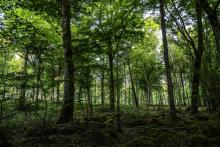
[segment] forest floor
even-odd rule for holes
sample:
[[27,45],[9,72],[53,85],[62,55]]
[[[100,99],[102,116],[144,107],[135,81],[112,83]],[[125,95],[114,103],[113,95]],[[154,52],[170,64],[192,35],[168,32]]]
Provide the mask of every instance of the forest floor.
[[74,121],[66,124],[56,124],[56,121],[59,115],[59,110],[55,104],[48,106],[45,120],[45,113],[43,106],[31,111],[23,112],[12,109],[10,115],[5,115],[0,124],[0,147],[14,146],[21,147],[59,147],[84,146],[82,147],[91,146],[106,146],[139,147],[191,147],[199,146],[204,147],[220,147],[220,116],[214,113],[202,112],[196,115],[190,115],[188,112],[182,111],[177,112],[177,118],[174,122],[170,120],[168,111],[165,109],[161,110],[157,110],[157,107],[134,109],[136,108],[126,108],[126,112],[123,108],[120,119],[121,131],[118,130],[117,125],[117,115],[109,112],[107,108],[103,108],[97,105],[94,109],[94,115],[91,117],[85,117],[84,111],[75,111]]

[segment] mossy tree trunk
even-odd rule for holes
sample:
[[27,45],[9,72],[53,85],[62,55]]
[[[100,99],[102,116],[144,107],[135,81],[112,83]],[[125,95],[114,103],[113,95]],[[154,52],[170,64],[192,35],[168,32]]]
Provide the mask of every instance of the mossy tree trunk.
[[61,1],[62,13],[62,25],[63,35],[62,40],[63,38],[64,59],[64,102],[62,106],[60,116],[58,120],[58,123],[65,123],[73,120],[74,104],[74,84],[73,80],[74,76],[73,57],[72,59],[73,53],[71,45],[71,37],[70,18],[70,1],[68,0],[63,0]]
[[199,95],[200,76],[200,73],[202,61],[202,57],[204,48],[203,37],[203,32],[202,15],[202,10],[198,1],[196,1],[196,8],[197,26],[198,42],[198,46],[195,55],[195,59],[193,75],[192,84],[192,94],[191,107],[191,111],[193,114],[198,113]]

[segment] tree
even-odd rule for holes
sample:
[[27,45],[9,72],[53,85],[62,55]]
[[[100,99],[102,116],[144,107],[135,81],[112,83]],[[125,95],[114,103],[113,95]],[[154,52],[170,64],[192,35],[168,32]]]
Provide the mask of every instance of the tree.
[[191,110],[193,114],[196,113],[198,113],[198,108],[199,90],[200,76],[200,72],[202,61],[202,57],[204,48],[203,37],[203,31],[202,16],[202,10],[197,0],[196,2],[196,8],[197,26],[198,41],[198,45],[197,49],[195,53],[195,59],[194,68],[192,84],[192,103],[191,101],[192,106],[192,110]]
[[165,68],[166,72],[167,84],[168,94],[168,98],[170,109],[170,115],[173,120],[176,116],[174,99],[173,90],[173,86],[171,72],[169,60],[168,44],[167,41],[166,31],[165,16],[165,12],[164,8],[165,2],[164,0],[160,0],[160,7],[161,23],[162,37],[163,41],[164,55]]
[[68,0],[62,0],[61,4],[62,14],[62,23],[63,35],[63,39],[64,59],[64,103],[61,109],[61,113],[59,119],[58,118],[58,123],[63,123],[68,122],[73,120],[74,104],[74,84],[73,79],[74,75],[73,60],[72,55],[73,57],[73,53],[71,45],[71,38],[70,19],[70,15],[71,17],[70,10],[70,1]]

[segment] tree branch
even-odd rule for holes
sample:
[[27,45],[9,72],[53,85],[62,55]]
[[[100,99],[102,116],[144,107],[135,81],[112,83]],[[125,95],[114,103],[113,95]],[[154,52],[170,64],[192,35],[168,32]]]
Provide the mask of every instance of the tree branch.
[[215,13],[217,14],[218,7],[220,3],[220,0],[218,0],[214,8]]

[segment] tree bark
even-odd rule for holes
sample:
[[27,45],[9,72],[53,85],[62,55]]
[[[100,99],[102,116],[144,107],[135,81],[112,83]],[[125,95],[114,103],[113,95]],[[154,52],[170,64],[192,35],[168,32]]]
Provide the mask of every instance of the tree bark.
[[104,71],[102,71],[101,76],[101,104],[104,108],[104,102],[105,98],[104,95],[105,97],[104,87],[104,83],[105,75]]
[[160,8],[161,22],[162,38],[163,42],[164,54],[164,59],[166,72],[167,84],[168,94],[168,98],[170,110],[170,115],[173,120],[176,116],[176,112],[174,99],[173,92],[173,87],[171,71],[170,66],[169,59],[168,46],[166,32],[165,16],[164,3],[165,1],[164,0],[160,0]]
[[182,89],[182,95],[183,101],[183,105],[186,106],[186,99],[185,88],[183,76],[183,73],[180,73],[180,77]]
[[22,75],[23,73],[24,78],[20,86],[21,86],[21,91],[19,101],[19,105],[22,109],[23,104],[24,105],[26,101],[26,83],[27,79],[26,81],[27,77],[27,66],[29,51],[29,49],[26,49],[25,54],[24,61],[24,65]]
[[128,64],[128,69],[130,77],[131,86],[133,95],[136,108],[139,108],[139,103],[136,92],[134,84],[133,77],[131,72],[131,68],[129,56],[127,60]]
[[117,71],[116,76],[117,82],[116,87],[117,85],[117,128],[119,132],[121,132],[121,128],[120,113],[120,94],[119,79],[119,67],[118,63],[119,65],[118,61],[119,63],[118,59],[118,55],[117,57]]
[[202,15],[202,10],[197,0],[196,3],[196,10],[197,24],[198,30],[197,28],[198,38],[198,48],[195,54],[196,55],[195,58],[194,69],[192,83],[192,94],[191,107],[191,111],[193,114],[198,113],[198,106],[199,94],[200,76],[200,72],[202,60],[203,50],[204,50],[203,39],[203,32]]
[[114,56],[113,58],[113,51],[112,46],[110,43],[108,47],[109,51],[108,55],[109,61],[109,75],[110,73],[109,77],[110,75],[109,87],[109,91],[110,105],[110,109],[111,111],[115,111],[115,98],[114,93],[115,95],[114,79],[114,73],[113,60]]
[[61,4],[62,8],[62,21],[63,39],[64,59],[64,102],[62,107],[61,110],[60,116],[58,120],[58,123],[65,123],[73,120],[74,104],[74,84],[73,80],[74,76],[74,70],[73,63],[72,59],[73,53],[71,46],[71,37],[70,18],[70,1],[68,0],[62,0]]
[[57,85],[56,98],[56,102],[59,103],[60,101],[60,82],[58,80]]

